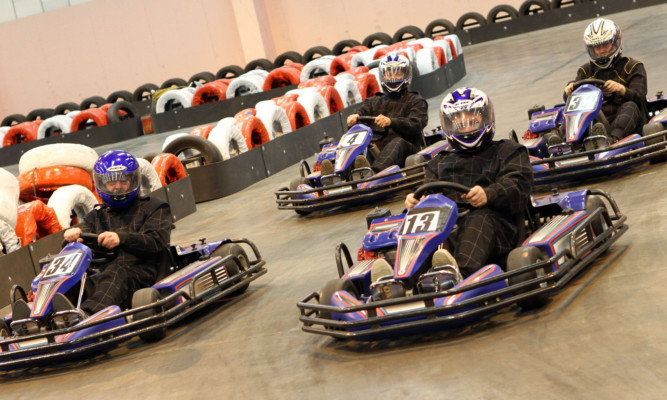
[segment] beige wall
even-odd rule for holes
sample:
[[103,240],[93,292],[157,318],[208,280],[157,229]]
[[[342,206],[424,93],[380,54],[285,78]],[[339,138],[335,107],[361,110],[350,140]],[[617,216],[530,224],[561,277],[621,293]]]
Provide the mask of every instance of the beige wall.
[[330,48],[339,40],[353,38],[360,41],[369,34],[380,31],[391,35],[403,25],[415,25],[423,29],[435,18],[445,18],[455,23],[459,16],[468,11],[478,11],[484,15],[495,5],[502,2],[518,8],[522,0],[421,0],[415,1],[377,0],[97,0],[91,2],[0,24],[0,108],[0,118],[13,113],[26,114],[36,108],[50,108],[67,101],[78,102],[92,95],[106,96],[116,90],[132,90],[148,81],[159,85],[168,78],[178,77],[186,79],[201,71],[215,72],[223,66],[233,64],[243,66],[252,59],[263,57],[271,59],[284,51],[293,50],[301,53],[312,46],[323,45]]

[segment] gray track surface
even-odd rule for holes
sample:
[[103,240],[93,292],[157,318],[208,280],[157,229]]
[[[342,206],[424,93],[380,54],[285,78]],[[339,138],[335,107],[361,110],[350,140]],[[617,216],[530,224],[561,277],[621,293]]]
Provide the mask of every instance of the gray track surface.
[[[627,217],[630,229],[603,257],[552,298],[546,308],[522,314],[517,307],[508,308],[481,323],[459,330],[371,343],[342,342],[301,332],[296,302],[337,275],[333,253],[337,242],[344,241],[356,253],[365,229],[364,217],[369,207],[305,218],[276,208],[272,193],[298,173],[295,166],[230,197],[197,205],[199,212],[180,221],[172,235],[173,243],[189,243],[200,238],[245,237],[255,241],[267,262],[268,274],[253,283],[248,292],[176,327],[163,342],[147,345],[136,339],[103,356],[54,368],[33,369],[0,375],[2,399],[99,398],[165,398],[320,399],[405,398],[518,399],[662,399],[667,391],[667,340],[667,314],[666,231],[667,201],[663,196],[667,165],[646,166],[585,185],[610,191]],[[581,38],[587,22],[581,22],[464,48],[468,74],[459,84],[484,89],[495,103],[498,138],[514,127],[520,135],[527,127],[527,109],[536,104],[552,105],[560,101],[562,89],[586,58]],[[667,36],[667,4],[610,16],[623,28],[625,53],[644,61],[649,74],[649,91],[667,89],[667,48],[663,39]],[[430,99],[430,127],[437,126],[437,99]],[[393,212],[401,212],[401,200],[388,203]],[[140,154],[153,149],[133,147]]]

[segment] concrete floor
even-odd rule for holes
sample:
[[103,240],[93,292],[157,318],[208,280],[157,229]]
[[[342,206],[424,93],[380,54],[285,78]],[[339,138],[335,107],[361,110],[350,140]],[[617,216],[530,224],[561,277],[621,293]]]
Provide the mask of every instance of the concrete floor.
[[[365,228],[365,215],[372,205],[313,217],[298,217],[292,212],[276,210],[272,192],[287,183],[298,172],[295,166],[228,198],[199,204],[197,213],[179,221],[172,235],[173,243],[187,243],[201,238],[246,237],[255,241],[267,262],[268,274],[253,283],[247,293],[176,327],[162,343],[146,345],[136,339],[101,357],[51,368],[26,370],[0,375],[2,399],[54,398],[205,398],[278,399],[388,398],[537,399],[662,399],[667,391],[667,345],[664,334],[667,329],[665,256],[667,199],[661,194],[667,171],[667,164],[643,167],[584,185],[610,191],[627,217],[630,229],[602,258],[574,280],[543,309],[524,314],[513,306],[478,324],[458,330],[370,343],[342,342],[301,332],[296,302],[337,275],[333,254],[336,244],[344,240],[352,250],[359,248]],[[586,21],[464,48],[468,74],[459,85],[483,88],[495,103],[498,138],[514,127],[520,134],[527,128],[527,109],[536,104],[552,105],[560,100],[563,86],[587,58],[581,40]],[[623,28],[626,53],[644,61],[649,74],[650,93],[667,88],[666,58],[667,4],[610,16]],[[440,98],[430,100],[430,128],[438,125],[437,110]],[[401,199],[388,204],[395,213],[402,209]]]

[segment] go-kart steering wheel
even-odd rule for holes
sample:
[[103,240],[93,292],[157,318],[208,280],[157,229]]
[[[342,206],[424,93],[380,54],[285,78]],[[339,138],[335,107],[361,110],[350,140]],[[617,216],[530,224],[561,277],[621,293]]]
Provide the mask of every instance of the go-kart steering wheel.
[[374,123],[376,117],[370,116],[358,116],[357,118],[357,122],[360,123]]
[[423,196],[426,191],[434,190],[447,189],[451,189],[460,193],[465,194],[467,193],[472,189],[464,185],[452,182],[444,181],[440,181],[436,182],[433,182],[421,185],[422,186],[418,187],[414,193],[414,198],[419,198]]
[[587,78],[589,79],[578,80],[580,81],[573,82],[573,91],[585,84],[588,84],[596,86],[602,89],[606,81],[604,80],[592,78]]
[[112,249],[105,248],[98,244],[98,239],[99,235],[91,233],[81,232],[79,237],[83,240],[83,243],[91,249],[93,258],[91,261],[92,264],[104,264],[114,260],[118,255],[119,246]]

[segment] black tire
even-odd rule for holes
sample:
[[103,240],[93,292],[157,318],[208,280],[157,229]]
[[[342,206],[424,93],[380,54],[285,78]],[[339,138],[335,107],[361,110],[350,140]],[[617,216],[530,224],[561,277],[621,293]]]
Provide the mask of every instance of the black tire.
[[315,46],[310,48],[303,53],[302,59],[304,65],[310,61],[321,56],[327,55],[331,55],[332,51],[328,48],[324,46]]
[[418,27],[413,25],[410,25],[399,28],[392,37],[393,43],[397,43],[406,40],[410,40],[417,39],[425,37],[424,32]]
[[11,126],[26,122],[26,116],[25,116],[21,114],[12,114],[8,116],[7,116],[0,122],[0,126]]
[[176,155],[177,157],[186,150],[193,149],[199,152],[207,164],[211,164],[222,161],[222,155],[216,146],[210,141],[202,137],[191,135],[183,136],[176,139],[169,143],[165,148],[163,152]]
[[279,55],[274,59],[273,66],[274,68],[278,68],[284,66],[288,60],[294,63],[303,63],[303,56],[295,51],[288,51]]
[[152,83],[146,83],[136,88],[132,95],[132,102],[139,102],[152,99],[152,93],[160,88]]
[[[405,161],[405,166],[406,168],[410,167],[427,162],[427,160],[423,155],[419,154],[413,154],[409,156],[408,156]],[[409,175],[414,175],[420,172],[417,168],[406,172],[406,173],[409,177]]]
[[43,108],[41,109],[36,109],[32,111],[26,115],[26,120],[29,121],[34,121],[39,119],[44,120],[51,117],[55,115],[54,109]]
[[[344,290],[348,292],[357,298],[359,298],[359,293],[357,288],[354,283],[348,280],[340,279],[337,279],[326,282],[322,288],[319,293],[319,305],[331,305],[331,297],[335,292],[340,290]],[[325,319],[331,319],[331,313],[328,311],[319,311],[319,317]]]
[[[544,251],[536,247],[530,246],[520,247],[514,249],[509,253],[507,261],[507,272],[513,271],[535,263],[541,261],[548,259]],[[522,309],[527,310],[538,308],[544,306],[548,301],[549,297],[549,293],[544,293],[516,302]],[[546,273],[543,268],[539,270],[534,270],[518,275],[512,277],[508,279],[510,286],[519,284],[528,281]],[[527,290],[531,290],[536,288],[529,288],[514,292],[517,294],[522,293]],[[546,283],[541,284],[546,286]]]
[[[150,287],[140,289],[135,292],[132,297],[132,309],[156,303],[160,298],[160,294],[155,288]],[[167,333],[166,326],[158,329],[153,330],[140,334],[139,337],[145,342],[156,342],[165,338]],[[139,320],[155,316],[163,310],[161,309],[152,308],[137,313],[133,315],[133,322],[139,321]],[[149,326],[143,326],[138,329],[142,329]]]
[[202,84],[208,83],[214,81],[216,78],[214,74],[210,72],[206,71],[202,71],[190,77],[188,81],[187,80],[188,85],[190,85],[196,82],[198,82]]
[[[113,123],[132,118],[135,118],[138,114],[137,110],[129,101],[121,100],[122,101],[117,101],[112,104],[107,111],[107,117],[108,123]],[[120,117],[119,113],[121,110],[126,112],[126,115]]]
[[546,0],[527,0],[523,3],[522,3],[518,11],[519,16],[527,16],[539,13],[542,13],[550,9],[550,3]]
[[65,115],[71,111],[80,110],[80,105],[76,103],[72,102],[68,102],[60,104],[54,108],[54,115]]
[[216,79],[229,79],[237,77],[243,74],[244,72],[243,68],[237,65],[229,65],[221,68],[217,71],[215,75]]
[[425,31],[425,37],[432,38],[438,36],[442,36],[456,32],[456,26],[450,21],[446,19],[437,19],[427,24]]
[[[603,200],[598,196],[588,195],[586,198],[586,203],[585,208],[586,212],[590,215],[599,208],[607,209],[605,205]],[[604,217],[601,215],[593,221],[591,225],[592,227],[593,233],[597,236],[604,232],[605,226],[605,222]]]
[[[661,132],[666,130],[660,122],[654,122],[644,125],[642,128],[642,136],[647,136],[656,133]],[[667,161],[667,154],[663,153],[663,154],[650,158],[650,163],[657,163]],[[664,136],[659,136],[653,139],[647,140],[645,143],[646,146],[657,144],[663,141],[667,138],[663,135]]]
[[7,324],[4,320],[5,319],[0,319],[0,339],[3,340],[11,337],[11,330]]
[[361,45],[361,43],[356,40],[352,39],[345,39],[347,40],[342,40],[335,44],[332,48],[332,54],[337,56],[346,53],[351,48]]
[[486,21],[490,24],[509,20],[516,19],[519,15],[517,10],[513,6],[504,4],[493,7],[487,14]]
[[483,15],[477,12],[467,12],[460,17],[457,21],[456,28],[459,30],[466,30],[483,26],[487,25],[487,21]]
[[581,0],[552,0],[551,5],[551,9],[556,9],[579,5],[583,3],[583,1]]
[[165,89],[174,87],[179,88],[188,86],[188,82],[181,78],[170,78],[163,82],[161,86],[160,85],[160,89]]
[[83,100],[80,104],[80,110],[85,110],[91,108],[98,108],[107,103],[106,99],[100,96],[92,96]]
[[[294,191],[297,190],[298,185],[303,184],[311,185],[311,183],[307,178],[299,176],[294,178],[290,181],[289,188],[290,191]],[[306,215],[310,213],[307,211],[297,210],[293,210],[299,215]]]
[[[234,243],[226,243],[215,249],[211,254],[212,257],[219,256],[224,257],[231,255],[237,257],[240,262],[240,266],[235,260],[231,260],[225,264],[229,278],[232,277],[250,268],[250,263],[247,255],[243,248],[239,245]],[[230,296],[236,296],[246,291],[249,287],[249,283],[247,283],[234,292],[232,292]]]
[[271,71],[273,68],[273,62],[265,58],[261,58],[250,61],[246,66],[245,65],[244,72],[248,72],[256,69],[260,69],[268,71]]
[[376,46],[380,44],[391,45],[393,42],[392,36],[386,33],[382,32],[377,32],[371,34],[364,38],[361,44],[369,49]]
[[132,93],[126,90],[121,90],[113,92],[112,93],[108,95],[106,99],[107,103],[114,103],[120,100],[128,101],[132,101]]

